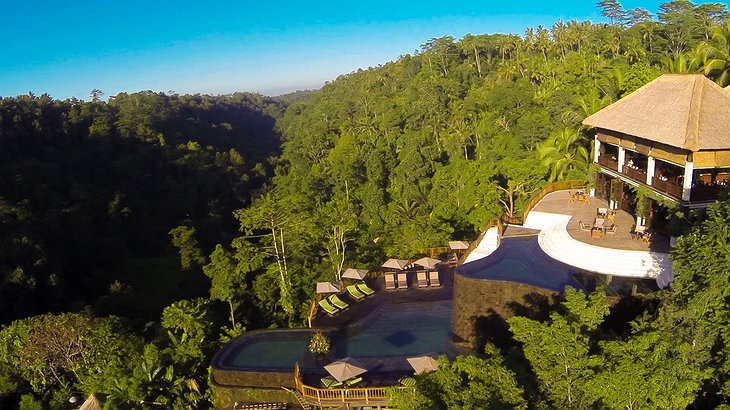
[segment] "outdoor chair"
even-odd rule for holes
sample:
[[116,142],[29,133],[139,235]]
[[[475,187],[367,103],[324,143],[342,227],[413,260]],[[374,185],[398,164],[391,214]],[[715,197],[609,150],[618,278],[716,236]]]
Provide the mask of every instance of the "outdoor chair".
[[645,243],[647,243],[651,242],[652,238],[652,233],[650,232],[644,232],[641,238]]
[[336,307],[332,306],[328,300],[327,299],[323,299],[318,302],[319,305],[328,315],[333,316],[339,312],[339,311]]
[[407,274],[405,273],[398,273],[397,276],[398,289],[400,289],[404,290],[408,288]]
[[608,212],[607,208],[604,208],[600,207],[598,208],[597,209],[597,216],[602,217],[606,217],[606,216]]
[[617,232],[618,226],[614,224],[605,229],[605,232],[608,234],[614,234]]
[[590,232],[592,227],[590,224],[579,221],[579,225],[581,230]]
[[574,203],[576,200],[576,194],[571,191],[569,191],[568,194],[568,202],[570,203]]
[[340,299],[336,294],[331,294],[328,299],[332,305],[333,305],[342,310],[346,310],[349,306],[350,305]]
[[356,300],[357,301],[364,299],[366,296],[365,294],[359,291],[357,287],[353,284],[346,287],[346,289],[350,296]]
[[351,387],[361,383],[363,382],[363,377],[359,376],[352,379],[345,381],[347,387]]
[[394,290],[396,289],[395,274],[390,273],[392,274],[386,274],[384,275],[386,290]]
[[328,389],[336,387],[342,386],[343,383],[337,380],[330,376],[327,376],[320,379],[323,386]]
[[374,290],[367,286],[366,282],[361,282],[356,284],[356,286],[359,291],[367,296],[372,296],[375,292]]
[[607,216],[607,220],[612,223],[615,222],[616,212],[615,210],[609,210]]
[[428,287],[427,272],[424,270],[417,272],[418,287],[421,288]]
[[634,225],[634,227],[631,232],[631,237],[634,239],[642,239],[646,231],[646,227],[644,226],[638,226]]
[[438,271],[431,271],[430,270],[429,275],[430,286],[435,287],[439,287],[440,285],[439,276]]
[[416,385],[416,381],[414,378],[410,377],[405,377],[401,379],[400,379],[399,383],[403,386],[408,387],[415,387]]

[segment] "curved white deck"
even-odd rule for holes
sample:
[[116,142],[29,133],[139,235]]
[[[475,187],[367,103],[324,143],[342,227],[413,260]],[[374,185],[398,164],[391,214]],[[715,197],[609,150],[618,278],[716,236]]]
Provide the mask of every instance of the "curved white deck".
[[538,242],[542,250],[551,257],[562,262],[586,271],[622,277],[655,279],[660,289],[665,287],[673,280],[672,266],[668,254],[645,251],[612,249],[589,244],[574,239],[567,231],[567,224],[572,219],[569,215],[532,211],[525,222],[524,227],[541,230],[538,238]]

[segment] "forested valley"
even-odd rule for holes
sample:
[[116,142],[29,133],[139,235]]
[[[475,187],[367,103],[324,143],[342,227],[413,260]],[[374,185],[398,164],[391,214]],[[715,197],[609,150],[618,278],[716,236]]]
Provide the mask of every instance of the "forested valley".
[[[580,121],[664,73],[703,73],[724,87],[730,83],[730,27],[726,5],[679,0],[662,4],[656,16],[643,9],[624,10],[617,1],[602,1],[598,6],[611,24],[571,21],[526,29],[523,35],[488,34],[428,39],[417,52],[376,67],[343,75],[319,90],[271,98],[253,94],[213,96],[147,92],[114,95],[104,102],[96,89],[89,102],[30,95],[0,99],[0,333],[0,405],[4,408],[63,408],[71,395],[105,394],[107,408],[210,408],[213,398],[207,381],[210,358],[224,342],[251,329],[304,325],[316,281],[336,280],[347,267],[375,268],[387,257],[410,258],[452,239],[473,240],[491,217],[518,215],[527,199],[548,182],[563,179],[592,180],[590,134]],[[647,308],[629,319],[612,313],[604,296],[568,292],[563,306],[541,321],[518,317],[508,321],[514,344],[485,346],[485,353],[443,363],[440,371],[419,379],[417,396],[399,398],[401,408],[707,408],[728,405],[728,284],[730,277],[730,205],[726,200],[698,216],[673,253],[678,278],[671,288],[636,302]]]

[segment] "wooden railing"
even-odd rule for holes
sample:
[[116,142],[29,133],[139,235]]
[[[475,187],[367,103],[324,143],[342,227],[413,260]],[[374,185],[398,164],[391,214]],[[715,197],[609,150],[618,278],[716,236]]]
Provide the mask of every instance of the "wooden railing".
[[318,403],[325,401],[334,402],[332,401],[343,402],[361,402],[370,403],[371,400],[389,400],[392,396],[388,392],[411,392],[415,391],[415,387],[398,386],[386,387],[343,388],[337,388],[327,389],[312,387],[304,384],[301,379],[299,363],[295,363],[295,386],[297,390],[305,399],[315,401]]
[[426,254],[430,257],[434,257],[441,254],[448,253],[452,250],[449,246],[438,246],[436,247],[431,247],[420,249],[419,252],[421,254]]
[[459,259],[458,264],[459,266],[463,264],[466,258],[476,247],[482,240],[488,230],[496,226],[498,230],[498,235],[501,236],[504,231],[504,225],[500,217],[488,221],[485,227],[477,238],[476,240],[472,241],[467,250],[463,253]]
[[308,323],[308,327],[311,328],[313,319],[316,312],[317,303],[317,299],[316,297],[312,299],[311,305],[308,314],[308,319],[307,317]]
[[567,180],[565,181],[560,181],[552,183],[546,186],[535,195],[525,206],[523,214],[523,223],[526,221],[528,213],[534,208],[534,206],[548,194],[556,191],[570,189],[584,189],[587,185],[584,181],[572,180]]
[[629,167],[628,165],[624,165],[622,173],[630,178],[634,179],[634,180],[645,184],[647,180],[647,174],[645,170]]
[[615,171],[618,171],[618,162],[617,160],[613,160],[610,156],[602,155],[598,157],[598,162],[599,164],[608,168]]
[[652,186],[661,191],[667,194],[676,198],[681,199],[683,190],[683,187],[671,181],[664,181],[656,177],[652,178]]

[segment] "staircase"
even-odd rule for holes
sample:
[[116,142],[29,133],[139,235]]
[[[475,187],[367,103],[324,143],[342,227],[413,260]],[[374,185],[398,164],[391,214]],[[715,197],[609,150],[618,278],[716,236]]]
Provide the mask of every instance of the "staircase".
[[303,410],[312,410],[312,407],[306,400],[298,391],[289,389],[288,388],[282,387],[282,389],[292,394],[297,400],[299,404]]
[[467,263],[484,258],[494,252],[499,246],[499,235],[497,227],[492,227],[486,232],[481,241],[467,256],[464,263]]

